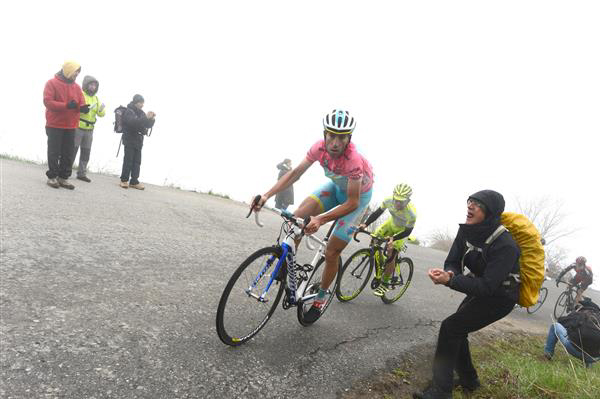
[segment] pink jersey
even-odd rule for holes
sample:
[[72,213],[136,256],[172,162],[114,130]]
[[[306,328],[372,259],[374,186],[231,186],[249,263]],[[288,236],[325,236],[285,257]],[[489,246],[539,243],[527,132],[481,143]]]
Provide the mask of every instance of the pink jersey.
[[367,192],[372,188],[373,182],[373,174],[371,165],[362,155],[357,152],[353,142],[349,143],[343,155],[336,159],[332,158],[327,152],[325,146],[325,141],[322,139],[315,143],[308,152],[306,159],[311,162],[318,161],[324,169],[325,175],[329,178],[345,192],[347,192],[347,187],[348,179],[356,180],[361,178],[361,193]]

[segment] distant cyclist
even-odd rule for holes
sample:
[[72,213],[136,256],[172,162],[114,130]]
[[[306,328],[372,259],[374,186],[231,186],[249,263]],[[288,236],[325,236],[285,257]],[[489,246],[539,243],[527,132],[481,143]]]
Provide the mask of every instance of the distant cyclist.
[[403,183],[397,185],[394,189],[392,196],[385,199],[382,203],[380,207],[369,216],[365,223],[360,225],[358,229],[364,229],[376,220],[384,213],[386,209],[390,212],[391,217],[373,232],[375,235],[388,238],[386,251],[387,259],[381,285],[373,290],[373,294],[380,297],[390,290],[389,285],[394,268],[396,257],[403,247],[405,238],[409,236],[413,230],[417,218],[415,207],[410,201],[412,193],[412,188],[408,185]]
[[334,281],[338,268],[338,257],[351,239],[356,221],[362,214],[369,203],[372,195],[373,176],[371,164],[357,151],[351,139],[356,124],[355,119],[345,110],[334,110],[323,117],[324,137],[313,145],[302,162],[279,180],[273,187],[264,194],[253,209],[258,212],[269,198],[295,183],[314,162],[318,161],[323,168],[326,176],[331,179],[303,201],[293,214],[297,217],[304,218],[311,215],[310,223],[305,227],[306,234],[315,234],[321,225],[337,219],[337,224],[328,243],[325,254],[326,266],[323,271],[320,290],[311,307],[304,317],[307,322],[314,322],[319,316],[326,301],[330,284]]
[[591,266],[586,265],[587,260],[584,256],[580,256],[576,258],[575,263],[564,269],[560,274],[556,280],[557,288],[559,282],[562,281],[562,277],[571,270],[575,270],[575,275],[568,283],[572,286],[578,285],[575,301],[577,304],[581,301],[583,292],[592,284],[593,280],[593,275]]

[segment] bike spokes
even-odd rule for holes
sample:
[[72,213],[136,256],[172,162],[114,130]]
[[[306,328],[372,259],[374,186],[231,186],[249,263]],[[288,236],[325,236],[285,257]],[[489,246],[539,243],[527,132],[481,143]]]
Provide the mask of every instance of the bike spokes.
[[356,252],[351,256],[343,267],[338,280],[338,285],[336,291],[337,298],[342,302],[349,301],[357,297],[367,284],[372,273],[372,268],[370,252],[367,248]]
[[411,259],[407,258],[399,258],[396,263],[390,282],[388,285],[389,290],[382,295],[381,298],[384,303],[389,304],[396,301],[405,293],[409,286],[413,275],[413,263]]
[[283,293],[282,285],[275,275],[275,268],[280,256],[279,249],[270,247],[257,251],[238,267],[226,287],[221,298],[217,312],[217,331],[221,340],[226,344],[234,346],[245,342],[257,333],[266,323],[274,311]]

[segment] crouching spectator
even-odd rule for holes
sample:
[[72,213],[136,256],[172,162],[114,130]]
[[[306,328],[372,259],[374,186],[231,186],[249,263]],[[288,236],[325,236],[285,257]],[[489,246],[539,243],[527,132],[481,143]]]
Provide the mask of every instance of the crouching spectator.
[[[444,269],[434,268],[429,270],[428,275],[435,284],[444,285],[451,289],[467,295],[456,311],[442,322],[435,351],[433,369],[433,381],[424,391],[413,393],[413,399],[451,399],[454,386],[460,386],[463,391],[472,392],[481,385],[471,357],[468,339],[468,335],[485,327],[501,319],[510,313],[518,300],[519,292],[519,284],[510,275],[519,275],[519,247],[509,232],[505,231],[494,240],[486,251],[486,255],[469,247],[483,248],[486,244],[486,240],[499,228],[501,215],[504,210],[505,202],[501,194],[492,190],[482,190],[470,196],[467,201],[467,213],[466,222],[460,225],[459,230],[444,264]],[[463,266],[470,270],[470,275],[463,275]],[[459,379],[453,381],[453,375],[456,370]]]
[[144,103],[144,99],[141,95],[136,94],[131,102],[127,105],[127,109],[123,115],[123,131],[122,140],[124,147],[124,156],[122,169],[120,187],[125,188],[131,187],[142,191],[145,187],[139,181],[140,168],[141,162],[141,154],[144,138],[148,133],[148,129],[152,128],[155,122],[155,113],[151,111],[145,114],[142,110]]
[[583,300],[576,310],[566,316],[560,317],[555,323],[551,324],[548,334],[544,351],[544,355],[549,361],[553,357],[556,345],[559,339],[569,354],[582,361],[586,367],[590,367],[594,362],[600,360],[600,308],[590,300]]

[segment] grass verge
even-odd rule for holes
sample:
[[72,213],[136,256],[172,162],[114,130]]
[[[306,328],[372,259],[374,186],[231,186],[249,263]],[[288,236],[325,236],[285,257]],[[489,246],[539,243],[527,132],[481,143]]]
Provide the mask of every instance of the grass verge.
[[[475,333],[470,339],[472,356],[483,386],[471,395],[464,394],[459,390],[454,391],[453,398],[487,399],[491,398],[498,399],[596,399],[600,397],[600,365],[597,364],[588,369],[584,368],[581,362],[567,354],[565,350],[558,343],[554,358],[549,362],[542,354],[546,337],[522,332],[486,332]],[[426,385],[431,377],[431,360],[433,353],[432,345],[424,345],[414,350],[393,367],[392,371],[377,373],[367,381],[361,381],[352,388],[340,394],[341,398],[347,399],[368,398],[412,398],[411,393]]]

